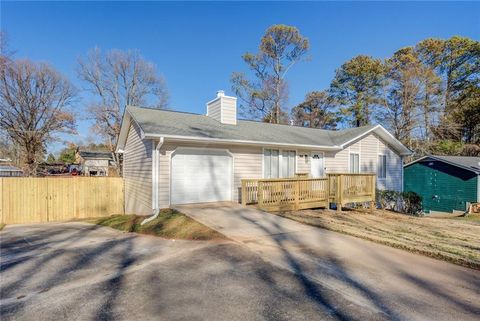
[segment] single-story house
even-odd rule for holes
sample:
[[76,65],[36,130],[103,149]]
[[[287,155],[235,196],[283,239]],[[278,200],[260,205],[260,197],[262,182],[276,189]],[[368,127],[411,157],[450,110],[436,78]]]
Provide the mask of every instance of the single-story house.
[[81,165],[83,175],[88,176],[109,176],[109,166],[113,166],[113,158],[112,153],[108,152],[88,151],[77,151],[76,156],[76,163]]
[[480,202],[480,157],[452,156],[436,156],[432,155],[423,157],[405,165],[404,170],[404,191],[412,191],[422,196],[423,209],[425,213],[434,212],[444,212],[463,211],[467,210],[468,203]]
[[22,170],[19,168],[12,165],[6,165],[8,164],[2,165],[0,163],[0,177],[19,177],[23,176],[23,170]]
[[241,179],[291,177],[298,173],[307,173],[314,177],[324,176],[328,172],[378,172],[378,187],[384,189],[401,190],[403,186],[403,157],[412,152],[380,125],[369,126],[333,131],[237,119],[236,97],[227,96],[220,90],[214,99],[206,103],[206,115],[126,106],[116,151],[123,154],[123,176],[125,181],[126,213],[150,214],[153,209],[169,207],[173,204],[222,201],[240,201]]

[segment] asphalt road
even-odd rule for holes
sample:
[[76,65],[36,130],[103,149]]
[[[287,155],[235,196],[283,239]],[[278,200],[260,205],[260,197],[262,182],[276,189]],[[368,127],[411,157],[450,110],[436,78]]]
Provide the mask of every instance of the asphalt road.
[[295,274],[266,262],[257,254],[245,247],[229,241],[211,242],[168,240],[155,237],[123,233],[107,228],[80,223],[7,226],[0,234],[0,320],[250,320],[373,320],[390,319],[387,314],[352,302],[338,291],[324,287],[301,274]]

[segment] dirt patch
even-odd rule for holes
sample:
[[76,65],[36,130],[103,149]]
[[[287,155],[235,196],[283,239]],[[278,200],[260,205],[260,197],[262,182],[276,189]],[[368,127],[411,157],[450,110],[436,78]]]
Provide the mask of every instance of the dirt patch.
[[160,236],[165,238],[195,240],[215,240],[226,239],[223,235],[173,209],[165,209],[160,211],[159,217],[143,225],[140,223],[147,217],[136,215],[114,215],[109,217],[92,219],[86,221],[98,225],[106,226],[123,231]]
[[448,261],[457,264],[480,270],[480,217],[450,218],[441,219],[437,218],[416,217],[379,210],[372,212],[350,211],[341,213],[325,210],[305,210],[305,211],[278,213],[278,215],[311,225],[354,236],[390,246]]

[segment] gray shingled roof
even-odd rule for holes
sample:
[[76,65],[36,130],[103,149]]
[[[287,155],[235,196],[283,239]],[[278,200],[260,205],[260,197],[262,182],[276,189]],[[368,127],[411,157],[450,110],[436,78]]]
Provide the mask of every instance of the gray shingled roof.
[[0,171],[5,172],[15,171],[16,172],[23,172],[22,170],[16,167],[9,165],[0,165]]
[[375,127],[374,125],[336,131],[316,129],[295,126],[272,124],[254,121],[244,120],[238,120],[236,125],[232,125],[222,124],[215,120],[205,115],[144,108],[135,107],[129,106],[127,110],[146,135],[165,135],[210,138],[232,140],[267,142],[283,144],[290,144],[324,146],[332,147],[341,145],[359,136]]
[[84,151],[80,151],[79,153],[81,157],[86,159],[86,158],[105,159],[113,160],[112,154],[109,152],[96,152]]
[[463,168],[468,169],[476,173],[480,173],[480,157],[460,156],[442,156],[430,155],[432,156],[427,156],[434,159],[440,160],[453,165],[456,165]]

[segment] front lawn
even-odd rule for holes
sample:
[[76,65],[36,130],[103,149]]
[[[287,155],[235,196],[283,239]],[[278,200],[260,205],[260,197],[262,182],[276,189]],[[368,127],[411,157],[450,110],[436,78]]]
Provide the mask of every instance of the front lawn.
[[226,239],[223,235],[173,209],[163,209],[157,218],[143,225],[140,223],[147,217],[136,215],[115,215],[107,217],[87,220],[88,222],[99,225],[106,226],[126,232],[135,232],[145,234],[154,235],[167,238],[194,240],[213,240]]
[[463,218],[437,218],[415,217],[376,209],[373,213],[358,211],[348,211],[340,213],[326,210],[305,210],[305,211],[277,213],[279,215],[307,224],[350,235],[386,245],[437,258],[468,267],[480,269],[480,227],[478,216],[471,216]]

